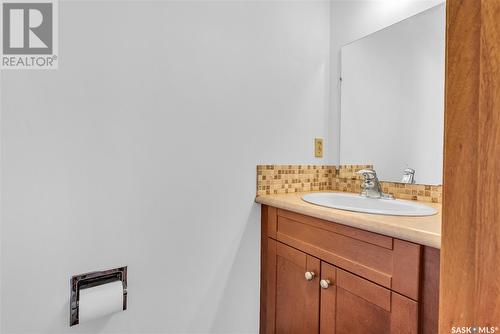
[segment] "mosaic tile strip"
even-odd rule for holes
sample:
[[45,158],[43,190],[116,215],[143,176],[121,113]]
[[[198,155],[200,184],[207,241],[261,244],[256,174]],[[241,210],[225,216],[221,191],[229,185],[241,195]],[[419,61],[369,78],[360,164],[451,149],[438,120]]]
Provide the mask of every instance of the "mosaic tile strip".
[[[257,168],[257,195],[281,194],[297,192],[329,190],[345,192],[358,193],[362,184],[361,176],[354,172],[366,168],[372,168],[372,165],[343,165],[338,167],[334,166],[316,165],[259,165]],[[436,186],[416,184],[407,184],[381,181],[382,189],[385,193],[391,194],[400,199],[415,200],[427,202],[438,203],[442,203],[442,186]]]
[[332,182],[336,170],[336,166],[312,165],[259,165],[257,168],[257,195],[274,194],[281,194],[297,192],[310,191],[330,190],[332,187]]
[[389,182],[381,182],[383,192],[391,194],[395,197],[400,199],[413,200],[436,203],[442,203],[442,186],[430,185],[412,184],[408,184]]

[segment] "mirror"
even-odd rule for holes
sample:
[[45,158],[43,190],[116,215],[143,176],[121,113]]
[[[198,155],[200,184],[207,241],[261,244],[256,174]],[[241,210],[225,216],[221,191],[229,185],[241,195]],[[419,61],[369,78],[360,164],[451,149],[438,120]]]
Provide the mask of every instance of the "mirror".
[[442,184],[444,113],[445,33],[445,5],[441,4],[416,15],[341,47],[341,110],[340,133],[340,165],[373,164],[380,180],[396,182],[402,182],[405,168],[415,169],[415,183],[433,185]]

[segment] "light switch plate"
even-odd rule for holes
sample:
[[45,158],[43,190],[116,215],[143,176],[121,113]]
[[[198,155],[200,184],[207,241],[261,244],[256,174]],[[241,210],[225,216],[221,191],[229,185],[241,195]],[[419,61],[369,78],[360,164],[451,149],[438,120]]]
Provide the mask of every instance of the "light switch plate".
[[321,138],[315,138],[314,143],[314,156],[317,157],[323,157],[323,139]]

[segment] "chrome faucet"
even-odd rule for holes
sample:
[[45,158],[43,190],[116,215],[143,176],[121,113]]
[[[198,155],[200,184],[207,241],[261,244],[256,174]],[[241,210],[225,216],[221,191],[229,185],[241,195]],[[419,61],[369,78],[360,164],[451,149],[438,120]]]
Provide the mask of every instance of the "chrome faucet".
[[361,174],[364,178],[364,180],[361,186],[361,191],[360,196],[371,198],[382,199],[394,199],[393,195],[382,193],[381,185],[376,174],[375,170],[371,169],[363,169],[356,172],[357,174]]
[[411,168],[406,168],[404,171],[402,181],[400,182],[410,184],[414,184],[416,183],[415,178],[415,170]]

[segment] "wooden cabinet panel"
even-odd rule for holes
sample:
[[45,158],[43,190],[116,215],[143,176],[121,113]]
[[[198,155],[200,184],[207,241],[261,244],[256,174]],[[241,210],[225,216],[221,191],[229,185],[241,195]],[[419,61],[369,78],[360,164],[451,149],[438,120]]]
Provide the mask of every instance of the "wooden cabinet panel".
[[418,300],[419,292],[420,262],[422,247],[419,245],[365,231],[353,229],[348,227],[314,218],[278,209],[277,228],[276,236],[277,240],[356,274],[378,284],[393,290],[414,300]]
[[335,334],[336,306],[336,271],[335,267],[325,262],[321,262],[321,280],[325,280],[329,281],[331,285],[327,288],[322,288],[320,296],[321,296],[320,315],[320,334]]
[[367,301],[361,297],[353,294],[343,288],[337,287],[336,329],[335,334],[350,334],[354,333],[373,334],[390,333],[390,313],[383,309]]
[[391,318],[391,334],[418,334],[418,305],[416,302],[409,299],[396,293],[392,292],[391,295],[391,311],[392,309]]
[[439,304],[439,280],[440,258],[440,253],[439,249],[424,247],[423,256],[423,262],[421,278],[421,296],[419,301],[420,313],[421,334],[434,334],[438,333]]
[[415,300],[419,300],[420,276],[420,272],[421,268],[420,263],[422,247],[413,243],[396,239],[394,240],[393,263],[392,282],[391,289]]
[[261,289],[266,289],[261,291],[261,298],[265,298],[266,302],[265,308],[261,310],[261,334],[265,333],[270,334],[275,333],[276,294],[276,279],[277,261],[276,263],[277,246],[278,242],[270,238],[266,237],[263,241],[267,246],[267,253],[265,257],[263,257],[266,261],[263,267],[265,276],[263,280],[265,281],[265,285],[261,286]]
[[352,227],[327,221],[317,218],[281,209],[278,209],[276,213],[278,216],[287,218],[296,221],[313,224],[313,225],[328,231],[343,235],[354,239],[359,240],[382,247],[389,249],[393,249],[393,238]]
[[417,334],[418,326],[418,304],[414,301],[352,274],[337,268],[336,311],[336,330],[335,334],[365,333],[381,334],[379,333],[398,334]]
[[353,294],[361,297],[370,303],[375,305],[384,310],[390,312],[391,310],[391,292],[387,289],[375,284],[360,277],[337,268],[337,286]]
[[262,235],[276,239],[277,217],[277,209],[276,208],[265,205],[263,205],[261,210],[262,232],[261,230]]
[[[276,276],[275,329],[275,334],[286,334],[290,333],[303,334],[307,334],[318,333],[319,327],[319,285],[320,263],[318,259],[278,242],[276,245]],[[307,271],[316,274],[312,280],[306,280],[305,275]]]
[[268,319],[271,321],[267,314],[268,310],[268,305],[274,305],[272,300],[267,300],[270,296],[269,290],[273,288],[272,285],[268,285],[269,276],[273,276],[269,272],[275,272],[275,263],[269,263],[269,258],[273,259],[275,257],[276,247],[276,242],[273,240],[268,238],[268,233],[269,219],[277,220],[277,210],[266,205],[262,205],[261,210],[261,254],[260,258],[261,262],[260,279],[260,303],[259,326],[259,333],[268,333],[267,327],[271,325],[274,329],[274,323],[268,325]]

